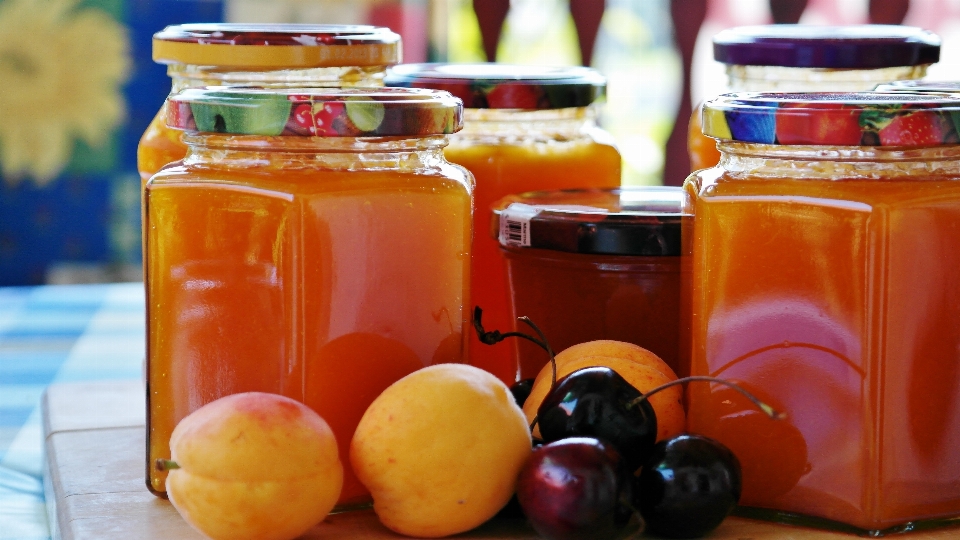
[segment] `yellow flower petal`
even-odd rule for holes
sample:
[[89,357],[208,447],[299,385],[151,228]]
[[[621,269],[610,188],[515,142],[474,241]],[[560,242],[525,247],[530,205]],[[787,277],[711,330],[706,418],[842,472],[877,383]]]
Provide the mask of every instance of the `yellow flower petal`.
[[129,41],[125,29],[107,14],[96,8],[77,9],[78,0],[2,0],[0,4],[0,78],[5,88],[0,94],[0,169],[10,182],[27,175],[42,185],[56,177],[69,161],[75,140],[79,138],[94,147],[105,144],[111,131],[124,120],[125,110],[121,87],[130,70]]

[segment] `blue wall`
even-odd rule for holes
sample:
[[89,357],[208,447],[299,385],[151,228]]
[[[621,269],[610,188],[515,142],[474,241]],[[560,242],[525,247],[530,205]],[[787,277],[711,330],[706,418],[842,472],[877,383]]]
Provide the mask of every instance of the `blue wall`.
[[79,9],[96,8],[110,14],[127,28],[131,46],[131,71],[124,90],[127,107],[127,120],[116,130],[106,148],[91,149],[78,142],[70,163],[58,178],[42,188],[28,178],[14,182],[0,175],[0,285],[42,284],[49,265],[56,262],[71,262],[107,264],[116,263],[140,264],[139,178],[136,171],[136,149],[140,136],[158,110],[171,86],[164,67],[151,61],[151,36],[166,25],[190,22],[217,22],[223,20],[223,0],[85,0]]

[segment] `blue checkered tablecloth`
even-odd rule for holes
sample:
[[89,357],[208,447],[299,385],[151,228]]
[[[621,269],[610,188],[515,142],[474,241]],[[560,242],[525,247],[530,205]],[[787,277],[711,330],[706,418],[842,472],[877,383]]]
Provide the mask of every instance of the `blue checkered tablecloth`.
[[39,404],[42,392],[49,383],[113,379],[140,379],[144,352],[144,293],[142,283],[124,284],[0,288],[0,540],[48,540],[50,536],[44,503],[42,481],[43,444]]

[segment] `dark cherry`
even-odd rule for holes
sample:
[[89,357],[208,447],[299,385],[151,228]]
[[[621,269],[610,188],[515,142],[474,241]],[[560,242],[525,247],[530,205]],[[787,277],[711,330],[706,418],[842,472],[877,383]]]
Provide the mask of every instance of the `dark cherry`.
[[550,540],[610,540],[622,537],[631,529],[639,529],[639,522],[631,502],[633,477],[623,465],[620,454],[612,447],[594,438],[574,437],[550,443],[535,449],[518,476],[517,498],[530,523],[539,535]]
[[535,379],[531,378],[527,379],[523,379],[516,382],[510,386],[510,390],[518,406],[522,408],[526,400],[530,395]]
[[719,525],[738,503],[741,492],[741,475],[739,462],[732,452],[715,440],[696,435],[681,435],[657,444],[650,458],[644,464],[634,489],[635,503],[646,522],[647,530],[654,534],[670,538],[696,538],[707,534]]
[[538,409],[537,420],[541,436],[545,442],[555,441],[568,437],[594,437],[608,442],[621,454],[628,469],[633,471],[641,466],[652,450],[656,439],[657,424],[654,410],[647,399],[634,403],[642,394],[614,371],[606,367],[591,367],[577,370],[560,380],[546,396]]

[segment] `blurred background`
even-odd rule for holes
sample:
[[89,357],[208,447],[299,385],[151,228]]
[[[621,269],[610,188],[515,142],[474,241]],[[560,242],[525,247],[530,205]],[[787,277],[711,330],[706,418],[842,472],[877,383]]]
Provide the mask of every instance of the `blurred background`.
[[960,60],[960,0],[0,0],[0,285],[140,280],[139,180],[136,171],[136,143],[170,89],[165,67],[151,61],[151,35],[167,25],[190,22],[274,22],[368,24],[390,27],[404,38],[404,61],[472,62],[490,60],[521,64],[590,65],[608,77],[608,94],[600,122],[616,137],[624,160],[624,184],[679,184],[688,170],[683,138],[692,103],[719,92],[725,81],[723,66],[712,61],[711,37],[724,27],[787,21],[813,24],[902,23],[934,30],[944,39],[941,63],[931,69],[930,78],[955,79]]

